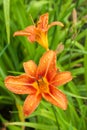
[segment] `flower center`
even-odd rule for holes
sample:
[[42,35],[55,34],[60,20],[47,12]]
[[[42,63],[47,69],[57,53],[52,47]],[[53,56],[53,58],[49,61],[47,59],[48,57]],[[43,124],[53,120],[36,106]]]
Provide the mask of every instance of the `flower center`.
[[38,30],[36,32],[36,41],[47,50],[48,50],[48,40],[46,31]]
[[34,82],[33,85],[38,91],[40,93],[48,93],[49,91],[49,87],[48,82],[46,78],[40,78],[40,79]]

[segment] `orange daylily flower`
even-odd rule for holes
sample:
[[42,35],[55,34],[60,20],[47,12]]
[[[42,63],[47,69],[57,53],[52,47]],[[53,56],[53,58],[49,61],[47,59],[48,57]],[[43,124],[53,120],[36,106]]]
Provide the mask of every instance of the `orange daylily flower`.
[[25,72],[25,73],[19,76],[7,76],[5,80],[5,84],[8,89],[14,93],[19,94],[29,94],[25,100],[23,108],[24,112],[24,113],[26,116],[29,115],[36,109],[40,102],[42,98],[43,98],[49,102],[60,108],[64,110],[67,108],[67,99],[65,95],[59,90],[58,91],[57,86],[63,85],[64,84],[68,82],[73,79],[72,78],[71,73],[67,71],[65,72],[59,72],[59,69],[57,69],[56,64],[56,52],[51,50],[45,52],[41,58],[38,66],[31,60],[27,62],[24,62],[23,64]]
[[47,50],[50,50],[48,48],[48,44],[47,33],[49,28],[55,25],[64,26],[61,22],[55,21],[57,22],[52,22],[52,23],[48,25],[48,20],[49,16],[47,12],[46,14],[41,15],[39,19],[39,21],[38,21],[36,26],[34,25],[29,26],[23,30],[15,32],[14,35],[15,36],[19,36],[17,35],[23,36],[27,36],[28,40],[31,42],[35,42],[36,41]]

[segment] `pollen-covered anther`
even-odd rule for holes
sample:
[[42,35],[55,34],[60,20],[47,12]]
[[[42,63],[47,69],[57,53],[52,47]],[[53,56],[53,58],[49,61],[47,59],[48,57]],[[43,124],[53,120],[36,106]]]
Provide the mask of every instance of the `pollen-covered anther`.
[[40,79],[39,81],[39,85],[38,86],[40,90],[41,93],[45,93],[49,92],[49,90],[48,83],[46,79]]
[[39,90],[39,93],[48,93],[49,91],[49,86],[48,82],[46,78],[40,78],[39,80],[35,81],[34,86],[35,88]]

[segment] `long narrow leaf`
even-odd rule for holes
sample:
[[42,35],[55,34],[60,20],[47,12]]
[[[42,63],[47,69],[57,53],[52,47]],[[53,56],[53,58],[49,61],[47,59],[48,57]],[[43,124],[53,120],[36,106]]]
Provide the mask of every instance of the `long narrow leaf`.
[[6,30],[7,36],[7,40],[9,44],[10,42],[10,0],[3,0],[3,7],[5,20]]

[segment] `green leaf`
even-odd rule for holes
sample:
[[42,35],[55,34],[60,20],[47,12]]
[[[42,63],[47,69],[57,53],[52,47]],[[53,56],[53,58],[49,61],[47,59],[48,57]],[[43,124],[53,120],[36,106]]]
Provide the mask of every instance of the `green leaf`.
[[57,126],[53,125],[55,126],[46,125],[41,123],[42,124],[38,123],[34,123],[22,122],[13,122],[11,123],[5,123],[6,126],[13,125],[22,126],[31,127],[29,128],[34,128],[42,130],[57,130]]
[[3,7],[4,11],[5,23],[6,28],[7,38],[8,43],[10,43],[10,0],[3,0]]

